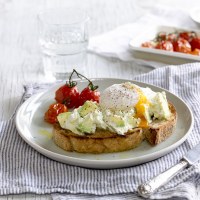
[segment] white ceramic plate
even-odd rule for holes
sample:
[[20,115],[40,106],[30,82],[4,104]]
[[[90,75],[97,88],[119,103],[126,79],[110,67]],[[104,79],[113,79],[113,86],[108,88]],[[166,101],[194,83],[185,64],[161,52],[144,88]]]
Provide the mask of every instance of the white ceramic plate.
[[[179,98],[166,90],[167,99],[174,104],[178,113],[178,119],[176,128],[171,136],[165,141],[158,145],[153,147],[146,142],[143,142],[139,147],[129,151],[116,153],[98,154],[100,155],[92,154],[87,154],[72,152],[67,152],[56,146],[52,140],[52,126],[44,121],[43,118],[45,112],[50,104],[54,102],[54,97],[55,91],[61,84],[59,84],[44,92],[33,96],[21,105],[16,114],[16,126],[19,133],[24,140],[37,151],[46,156],[54,160],[69,164],[91,168],[100,168],[104,169],[126,167],[144,163],[156,159],[170,152],[184,142],[192,128],[193,123],[193,119],[191,111],[185,103]],[[112,84],[124,82],[128,80],[114,79],[94,79],[94,84],[99,86],[99,90],[101,91]],[[163,91],[163,89],[143,83],[132,81],[130,81],[143,87],[149,87],[156,91]],[[86,82],[82,81],[78,83],[78,85],[80,90],[86,86]]]
[[137,37],[131,40],[129,44],[131,50],[133,50],[135,54],[135,57],[158,61],[166,63],[173,63],[175,64],[188,62],[195,61],[200,61],[200,56],[176,52],[172,52],[163,50],[149,48],[141,47],[141,44],[147,41],[153,40],[159,32],[163,32],[170,33],[177,31],[195,31],[200,37],[200,31],[196,30],[178,28],[178,27],[158,26],[154,26],[144,31]]

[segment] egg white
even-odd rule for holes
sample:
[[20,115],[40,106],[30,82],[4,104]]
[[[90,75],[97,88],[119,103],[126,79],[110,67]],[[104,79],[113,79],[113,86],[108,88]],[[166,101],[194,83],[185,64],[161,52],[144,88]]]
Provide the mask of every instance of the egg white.
[[119,84],[115,84],[107,88],[101,93],[100,102],[100,106],[103,108],[114,110],[126,110],[135,106],[139,100],[139,94],[137,91],[136,86],[128,82],[127,83]]

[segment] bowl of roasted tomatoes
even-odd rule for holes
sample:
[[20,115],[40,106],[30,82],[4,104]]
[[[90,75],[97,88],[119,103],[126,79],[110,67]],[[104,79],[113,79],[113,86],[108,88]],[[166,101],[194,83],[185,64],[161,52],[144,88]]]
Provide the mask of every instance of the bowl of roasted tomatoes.
[[159,32],[153,40],[147,41],[141,44],[141,47],[152,48],[169,51],[179,52],[182,53],[186,53],[194,55],[200,55],[200,37],[196,32],[192,31],[178,31],[171,33],[163,32]]
[[196,30],[191,30],[165,26],[158,26],[156,27],[155,27],[145,31],[145,34],[141,34],[138,38],[133,38],[135,39],[131,40],[130,45],[131,49],[135,51],[149,53],[153,54],[169,56],[186,59],[200,61],[200,32]]

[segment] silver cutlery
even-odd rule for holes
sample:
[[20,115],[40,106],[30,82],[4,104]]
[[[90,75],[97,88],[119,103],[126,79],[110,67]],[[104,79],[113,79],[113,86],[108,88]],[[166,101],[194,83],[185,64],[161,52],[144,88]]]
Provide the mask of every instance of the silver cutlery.
[[200,161],[200,143],[193,148],[194,149],[189,150],[185,156],[181,159],[179,163],[167,170],[156,176],[144,183],[138,186],[138,190],[137,190],[140,196],[147,198],[151,196],[154,193],[162,186],[168,182],[177,174],[182,170],[191,165],[194,165],[199,159]]

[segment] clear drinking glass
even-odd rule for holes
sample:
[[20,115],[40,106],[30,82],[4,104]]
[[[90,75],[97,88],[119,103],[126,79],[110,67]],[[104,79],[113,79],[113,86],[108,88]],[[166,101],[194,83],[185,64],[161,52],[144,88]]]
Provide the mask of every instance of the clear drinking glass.
[[38,16],[39,34],[39,41],[41,49],[43,56],[43,60],[44,72],[46,76],[50,78],[54,77],[56,79],[60,80],[68,78],[73,69],[75,69],[82,73],[84,72],[86,65],[87,60],[87,56],[86,51],[88,43],[88,17],[85,11],[78,8],[65,8],[61,9],[50,9],[40,13]]

